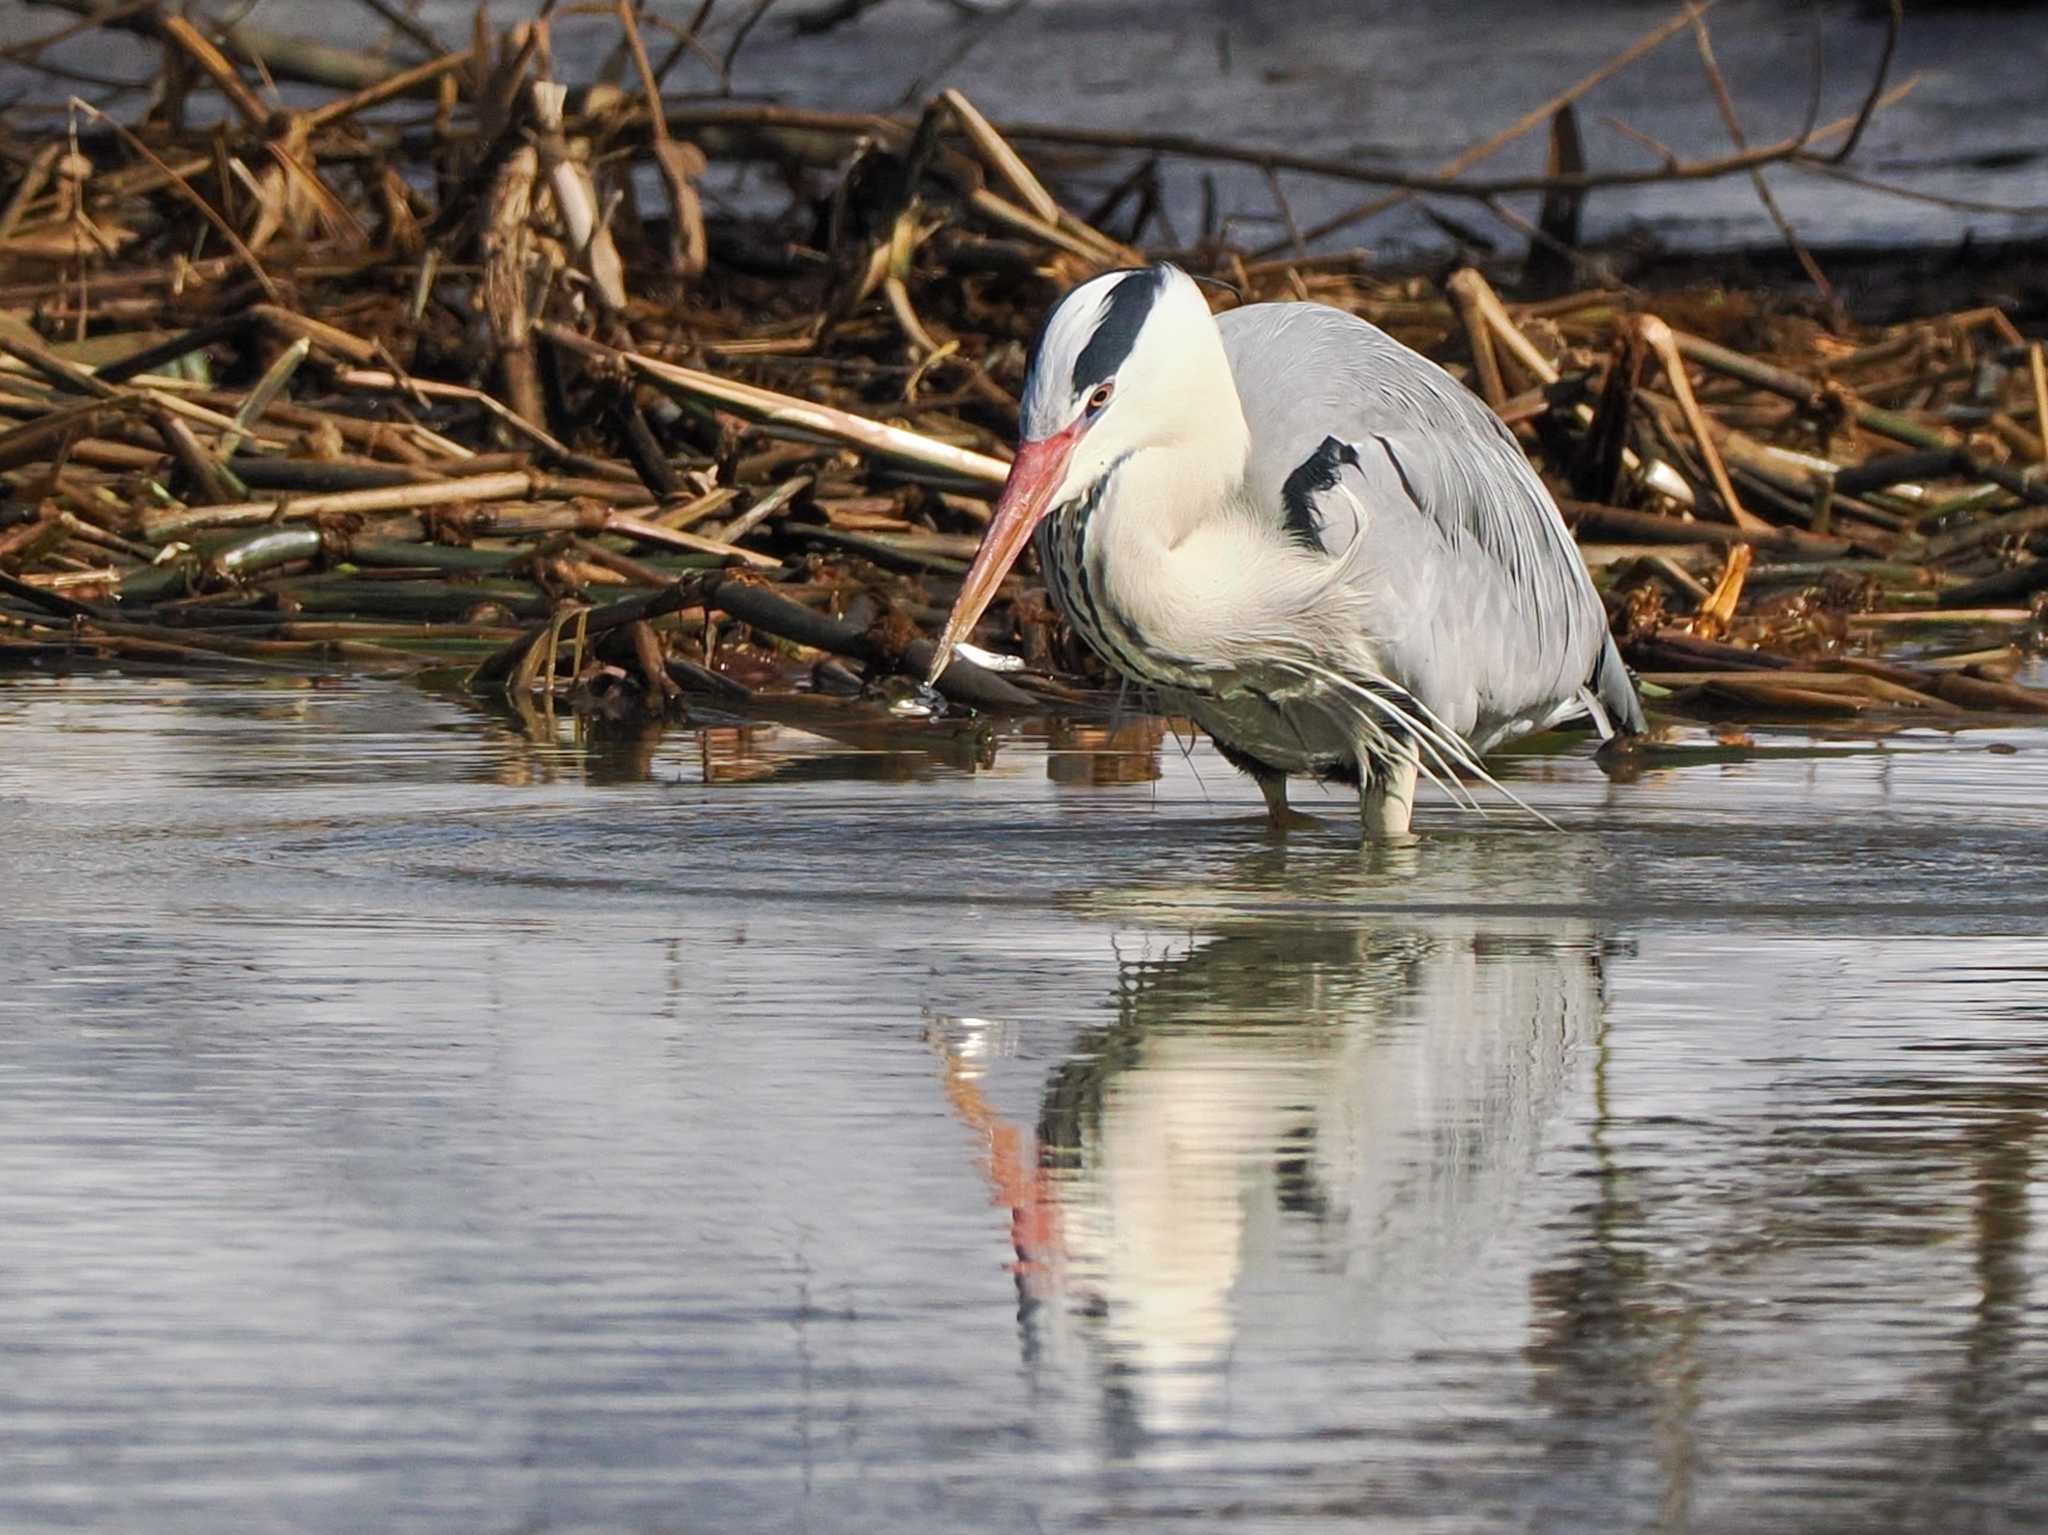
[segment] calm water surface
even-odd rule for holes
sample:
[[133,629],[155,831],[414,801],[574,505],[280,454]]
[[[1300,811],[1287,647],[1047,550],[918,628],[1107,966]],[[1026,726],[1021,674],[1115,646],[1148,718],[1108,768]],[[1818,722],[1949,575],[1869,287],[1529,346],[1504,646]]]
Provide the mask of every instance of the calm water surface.
[[1204,748],[1068,726],[920,753],[828,725],[536,740],[471,704],[394,684],[136,682],[104,678],[0,686],[0,1468],[0,1529],[616,1531],[1175,1529],[2037,1530],[2048,1495],[2048,730],[1830,743],[1789,736],[1610,783],[1579,753],[1510,763],[1509,783],[1564,831],[1428,808],[1419,849],[1365,858],[1340,827],[1274,847],[1251,822],[1257,795]]

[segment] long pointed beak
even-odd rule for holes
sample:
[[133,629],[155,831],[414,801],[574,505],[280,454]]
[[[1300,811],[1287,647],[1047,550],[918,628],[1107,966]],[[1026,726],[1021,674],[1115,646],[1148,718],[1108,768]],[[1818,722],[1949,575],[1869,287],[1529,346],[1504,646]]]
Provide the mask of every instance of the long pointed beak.
[[986,531],[939,640],[925,681],[934,684],[947,666],[955,646],[970,633],[1046,513],[1063,477],[1082,428],[1077,424],[1050,437],[1020,445]]

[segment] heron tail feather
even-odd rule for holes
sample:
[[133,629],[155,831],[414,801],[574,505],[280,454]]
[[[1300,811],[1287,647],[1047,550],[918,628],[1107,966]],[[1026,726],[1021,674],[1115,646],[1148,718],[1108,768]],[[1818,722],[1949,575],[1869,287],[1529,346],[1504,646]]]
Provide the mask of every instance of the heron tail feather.
[[1590,689],[1603,708],[1616,733],[1625,736],[1642,734],[1647,730],[1647,724],[1634,682],[1610,633],[1605,639],[1590,680]]

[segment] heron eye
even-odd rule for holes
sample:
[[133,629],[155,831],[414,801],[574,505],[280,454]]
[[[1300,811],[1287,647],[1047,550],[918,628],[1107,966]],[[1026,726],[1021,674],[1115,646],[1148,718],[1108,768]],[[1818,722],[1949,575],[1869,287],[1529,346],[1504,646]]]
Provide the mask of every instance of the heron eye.
[[1092,416],[1104,408],[1110,400],[1112,393],[1112,384],[1105,382],[1097,387],[1089,397],[1086,407],[1087,413]]

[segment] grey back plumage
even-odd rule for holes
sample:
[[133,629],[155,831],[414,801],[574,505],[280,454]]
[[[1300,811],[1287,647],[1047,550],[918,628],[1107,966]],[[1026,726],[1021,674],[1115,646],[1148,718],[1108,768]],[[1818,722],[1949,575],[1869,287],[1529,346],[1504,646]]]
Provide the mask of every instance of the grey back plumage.
[[1642,728],[1641,706],[1607,634],[1604,609],[1561,517],[1512,435],[1493,412],[1440,368],[1364,321],[1326,305],[1286,303],[1247,306],[1217,317],[1251,435],[1244,499],[1255,515],[1270,515],[1288,537],[1350,562],[1344,578],[1364,606],[1374,657],[1387,679],[1408,691],[1483,751],[1504,738],[1592,709],[1624,731]]

